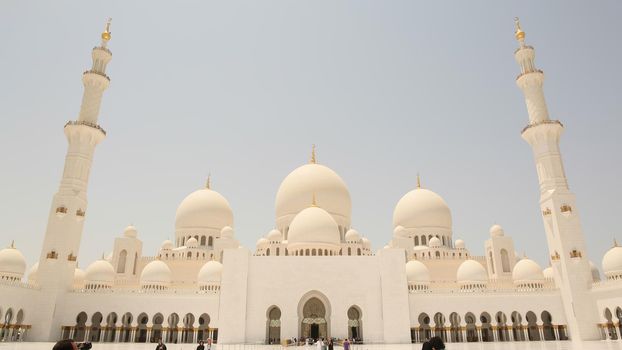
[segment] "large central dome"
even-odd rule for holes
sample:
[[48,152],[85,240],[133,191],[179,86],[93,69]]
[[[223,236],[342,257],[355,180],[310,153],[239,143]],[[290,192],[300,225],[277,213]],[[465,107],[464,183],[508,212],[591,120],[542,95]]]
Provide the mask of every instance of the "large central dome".
[[187,196],[181,203],[178,208],[176,214],[175,226],[177,230],[184,229],[210,228],[211,229],[219,230],[226,226],[233,226],[233,213],[227,200],[219,193],[208,188],[204,188],[196,191]]
[[452,222],[450,210],[444,199],[434,192],[423,188],[418,188],[409,192],[401,198],[395,208],[393,216],[393,222],[394,226],[402,226],[409,229],[433,229],[437,228],[451,230]]
[[349,192],[345,183],[338,174],[326,166],[318,164],[312,162],[297,168],[284,179],[279,188],[276,198],[276,225],[283,233],[297,214],[308,207],[314,195],[318,204],[332,216],[339,226],[346,228],[350,226],[351,210],[351,201]]

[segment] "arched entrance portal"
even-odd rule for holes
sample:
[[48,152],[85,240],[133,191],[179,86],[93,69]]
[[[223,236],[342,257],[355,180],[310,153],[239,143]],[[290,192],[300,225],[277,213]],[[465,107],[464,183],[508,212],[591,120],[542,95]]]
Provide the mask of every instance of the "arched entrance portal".
[[301,338],[308,338],[317,339],[322,338],[327,339],[329,336],[329,315],[326,306],[323,301],[317,297],[313,296],[304,301],[301,312],[300,335]]
[[281,322],[280,320],[281,316],[281,312],[279,308],[274,306],[269,309],[267,314],[268,318],[267,323],[267,329],[266,344],[279,344],[281,340],[280,338]]
[[363,338],[362,334],[361,313],[357,306],[353,306],[349,308],[347,313],[348,319],[348,338],[351,339],[362,340]]

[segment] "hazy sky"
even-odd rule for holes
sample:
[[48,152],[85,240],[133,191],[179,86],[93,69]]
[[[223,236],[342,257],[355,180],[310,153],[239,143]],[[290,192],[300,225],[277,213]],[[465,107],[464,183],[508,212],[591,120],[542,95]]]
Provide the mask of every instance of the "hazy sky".
[[135,224],[144,243],[144,255],[154,255],[163,239],[173,239],[176,207],[187,194],[203,186],[208,173],[212,172],[213,188],[228,198],[235,215],[235,234],[244,246],[254,249],[255,241],[274,227],[274,197],[284,176],[307,161],[312,143],[317,144],[318,161],[336,171],[347,182],[353,202],[353,226],[372,241],[374,249],[383,247],[392,237],[392,210],[401,196],[416,186],[416,173],[421,172],[423,186],[441,194],[452,209],[454,239],[462,237],[473,254],[482,254],[490,225],[499,222],[514,239],[515,247],[546,267],[548,253],[538,204],[539,193],[531,149],[519,136],[528,119],[521,91],[514,85],[518,69],[514,59],[513,16],[520,16],[528,44],[536,46],[536,65],[546,73],[545,91],[551,117],[565,123],[562,150],[571,189],[576,193],[590,258],[598,265],[615,236],[622,240],[619,216],[622,210],[621,187],[622,48],[620,40],[621,1],[459,1],[451,2],[379,1],[198,1],[194,2],[112,1],[1,1],[0,5],[0,121],[0,244],[4,246],[14,239],[31,264],[38,258],[52,197],[59,185],[67,144],[62,130],[66,121],[77,118],[82,94],[81,73],[91,67],[90,51],[98,42],[106,16],[112,17],[112,60],[107,69],[112,82],[105,94],[99,121],[109,134],[96,150],[89,186],[89,203],[79,258],[81,268],[112,249],[113,241],[130,222]]

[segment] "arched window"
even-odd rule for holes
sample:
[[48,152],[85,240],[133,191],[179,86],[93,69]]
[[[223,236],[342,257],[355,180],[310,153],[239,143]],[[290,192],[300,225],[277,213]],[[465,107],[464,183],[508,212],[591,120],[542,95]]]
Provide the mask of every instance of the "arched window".
[[312,249],[312,254],[310,255],[315,256],[316,256],[317,251],[315,250],[317,249]]
[[502,248],[500,252],[502,263],[502,268],[503,272],[511,272],[509,258],[507,250],[503,249]]
[[426,245],[427,242],[426,237],[424,234],[422,237],[421,235],[421,245]]
[[187,252],[187,258],[191,258],[191,252]]
[[357,255],[359,255],[360,257],[361,253],[361,249],[359,248],[357,248]]
[[209,236],[208,241],[208,247],[213,247],[213,237],[211,236]]
[[125,273],[126,268],[127,252],[126,250],[122,250],[119,255],[117,270],[117,273]]
[[269,247],[266,251],[266,255],[269,256],[270,256],[270,249]]
[[348,247],[348,256],[352,255],[351,254],[351,247]]
[[436,250],[435,255],[437,259],[440,258],[440,253],[441,252],[437,251]]
[[280,253],[280,249],[278,246],[276,249],[276,254],[278,257]]
[[201,236],[200,244],[201,246],[205,246],[206,242],[206,236]]
[[419,245],[419,238],[420,237],[416,236],[414,238],[414,245],[417,246]]

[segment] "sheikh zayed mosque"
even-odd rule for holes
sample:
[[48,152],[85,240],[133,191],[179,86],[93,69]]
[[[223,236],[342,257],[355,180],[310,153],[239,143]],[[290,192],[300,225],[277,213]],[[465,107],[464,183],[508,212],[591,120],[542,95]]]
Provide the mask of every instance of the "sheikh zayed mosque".
[[[275,228],[259,238],[254,249],[241,246],[236,237],[233,212],[225,196],[211,188],[210,183],[186,196],[176,210],[174,240],[165,240],[156,252],[145,252],[138,229],[129,225],[114,239],[111,255],[91,263],[84,271],[77,267],[84,222],[87,216],[87,188],[95,147],[107,136],[98,119],[102,97],[110,82],[105,70],[112,59],[110,21],[101,35],[101,43],[92,50],[92,67],[83,74],[84,93],[78,119],[64,124],[68,147],[59,188],[52,200],[39,261],[27,270],[26,260],[14,243],[0,251],[0,340],[53,341],[64,337],[95,342],[147,343],[162,339],[168,343],[191,343],[210,338],[221,344],[287,343],[293,338],[352,338],[365,343],[418,343],[436,335],[448,342],[480,342],[590,340],[609,339],[619,341],[622,330],[622,248],[616,244],[594,263],[588,258],[575,195],[569,190],[559,145],[564,128],[561,121],[550,119],[543,92],[544,73],[534,65],[535,49],[525,43],[525,34],[516,20],[515,37],[519,45],[514,53],[520,71],[515,81],[524,95],[529,119],[521,134],[533,152],[540,190],[539,203],[550,260],[544,269],[531,259],[516,254],[512,238],[498,225],[492,226],[484,243],[484,256],[472,256],[465,241],[453,238],[451,209],[440,195],[416,182],[396,203],[393,214],[393,232],[387,232],[384,248],[373,251],[369,240],[352,228],[350,195],[345,181],[333,170],[317,161],[314,149],[308,162],[295,169],[284,178],[276,194]],[[291,280],[302,270],[306,278]]]

